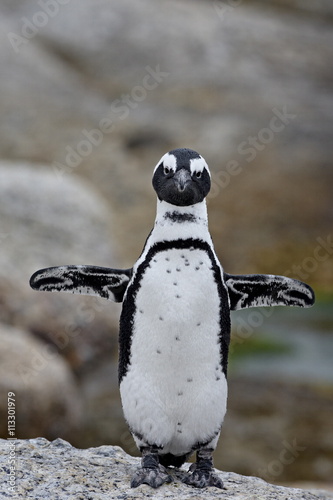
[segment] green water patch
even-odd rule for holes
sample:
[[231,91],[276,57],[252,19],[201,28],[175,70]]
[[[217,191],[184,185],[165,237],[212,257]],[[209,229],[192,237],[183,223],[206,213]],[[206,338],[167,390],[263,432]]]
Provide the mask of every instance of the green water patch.
[[292,352],[292,347],[286,343],[275,340],[261,333],[262,334],[254,334],[250,337],[241,341],[237,338],[231,338],[229,361],[230,365],[237,362],[238,360],[246,357],[263,356],[271,356],[284,354],[288,354]]

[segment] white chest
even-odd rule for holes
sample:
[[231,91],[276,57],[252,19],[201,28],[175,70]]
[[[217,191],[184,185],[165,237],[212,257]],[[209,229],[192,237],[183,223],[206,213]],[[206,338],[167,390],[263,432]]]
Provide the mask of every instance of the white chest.
[[152,259],[142,278],[136,299],[136,310],[132,343],[132,364],[144,364],[146,375],[150,371],[153,377],[162,370],[162,364],[170,373],[186,372],[186,378],[193,376],[192,369],[198,369],[204,365],[219,362],[219,349],[218,345],[220,300],[217,287],[212,270],[212,263],[206,252],[196,249],[171,249],[157,253]]
[[147,421],[151,429],[148,433],[154,441],[161,439],[163,443],[174,440],[171,436],[178,432],[177,425],[182,421],[184,432],[183,438],[187,442],[180,444],[179,438],[171,449],[181,449],[204,436],[210,435],[220,428],[225,411],[227,390],[225,377],[221,368],[220,331],[220,312],[221,304],[211,259],[206,251],[195,248],[178,249],[172,248],[156,253],[151,259],[142,276],[136,296],[136,309],[133,320],[130,367],[120,387],[125,415],[132,428],[144,430],[143,434],[147,435]]

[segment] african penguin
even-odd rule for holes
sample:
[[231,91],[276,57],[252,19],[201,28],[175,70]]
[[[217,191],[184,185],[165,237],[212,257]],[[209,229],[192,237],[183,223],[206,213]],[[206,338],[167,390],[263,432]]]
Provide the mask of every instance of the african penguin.
[[227,368],[230,333],[230,310],[259,306],[272,306],[283,305],[309,307],[314,303],[314,293],[308,285],[286,277],[269,275],[231,275],[224,272],[215,252],[209,231],[205,199],[210,189],[210,174],[208,166],[202,156],[190,149],[174,149],[163,156],[155,167],[152,182],[157,195],[157,212],[154,226],[148,237],[142,253],[132,269],[119,270],[90,266],[64,266],[39,270],[31,277],[30,284],[35,289],[43,291],[66,291],[100,296],[123,304],[120,320],[119,347],[119,383],[124,414],[135,441],[142,454],[142,465],[131,480],[132,488],[144,483],[155,488],[173,480],[167,467],[172,466],[179,467],[196,451],[196,461],[182,480],[187,484],[200,488],[208,486],[223,488],[222,479],[214,472],[212,455],[217,443],[226,411],[227,395]]

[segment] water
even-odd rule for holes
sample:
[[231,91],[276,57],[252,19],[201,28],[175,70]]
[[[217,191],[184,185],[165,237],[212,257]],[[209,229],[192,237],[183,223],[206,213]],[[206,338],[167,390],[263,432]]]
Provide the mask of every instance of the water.
[[[239,375],[254,376],[299,382],[333,383],[333,304],[320,303],[311,309],[279,308],[272,310],[262,308],[254,315],[253,310],[246,310],[233,313],[232,321],[236,345],[231,365],[232,373]],[[242,350],[242,356],[237,355],[239,346]],[[269,313],[269,318],[263,315]],[[253,347],[254,341],[257,348]],[[258,327],[252,326],[258,324]]]

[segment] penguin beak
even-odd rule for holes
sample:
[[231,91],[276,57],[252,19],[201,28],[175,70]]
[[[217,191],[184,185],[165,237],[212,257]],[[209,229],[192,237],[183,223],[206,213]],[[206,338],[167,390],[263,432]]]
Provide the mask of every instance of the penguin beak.
[[183,191],[184,191],[186,187],[192,180],[191,175],[189,171],[183,168],[182,168],[175,173],[173,177],[174,180],[178,190],[182,192]]

